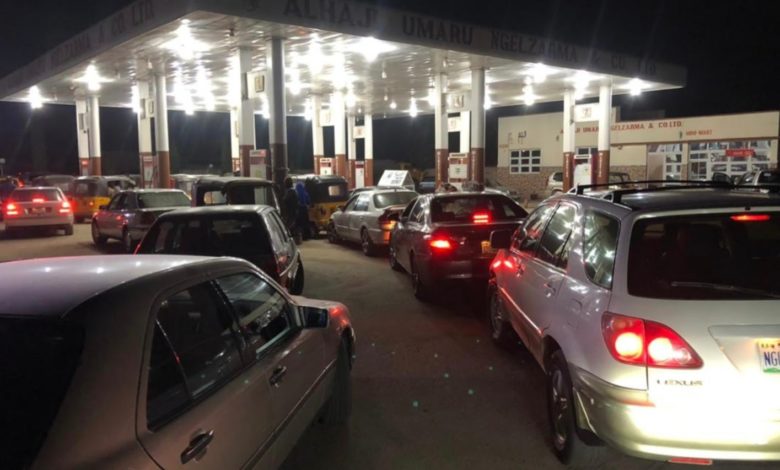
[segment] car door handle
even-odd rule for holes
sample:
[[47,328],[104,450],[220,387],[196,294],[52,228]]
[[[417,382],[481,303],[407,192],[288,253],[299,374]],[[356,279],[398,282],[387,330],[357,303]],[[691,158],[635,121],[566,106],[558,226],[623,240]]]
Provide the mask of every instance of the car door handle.
[[274,386],[278,386],[278,384],[282,381],[288,370],[286,366],[282,366],[280,365],[275,368],[270,378],[269,379],[269,383]]
[[189,445],[181,454],[181,463],[185,464],[194,458],[198,457],[204,453],[214,437],[214,431],[211,430],[207,432],[198,434],[196,437],[191,440]]
[[548,298],[553,296],[557,290],[551,282],[545,282],[544,286],[546,290],[545,294]]

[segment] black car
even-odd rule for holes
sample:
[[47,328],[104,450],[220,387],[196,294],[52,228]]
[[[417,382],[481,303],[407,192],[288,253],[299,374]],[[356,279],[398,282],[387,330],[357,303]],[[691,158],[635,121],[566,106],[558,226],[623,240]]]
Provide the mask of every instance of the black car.
[[280,209],[279,201],[274,184],[270,181],[258,178],[205,176],[199,178],[191,184],[191,190],[192,206],[225,205],[268,205]]
[[151,227],[136,250],[136,254],[170,254],[237,257],[250,261],[269,275],[292,294],[297,295],[302,293],[304,285],[304,269],[297,246],[275,208],[263,205],[229,205],[180,209],[162,214]]
[[472,281],[481,286],[488,278],[490,264],[495,254],[490,243],[490,235],[495,230],[516,229],[527,215],[526,211],[514,201],[505,195],[493,193],[439,193],[420,196],[409,204],[400,216],[390,238],[389,253],[390,264],[393,269],[406,271],[411,274],[415,295],[421,299],[427,299],[437,284],[447,281]]

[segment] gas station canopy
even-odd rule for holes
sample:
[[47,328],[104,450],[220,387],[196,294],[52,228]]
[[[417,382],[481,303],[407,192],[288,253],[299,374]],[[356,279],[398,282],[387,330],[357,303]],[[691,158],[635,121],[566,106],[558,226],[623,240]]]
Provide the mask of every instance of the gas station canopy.
[[163,72],[168,82],[168,108],[192,113],[202,111],[229,111],[242,96],[237,50],[250,48],[252,81],[246,85],[250,96],[257,96],[256,113],[267,114],[268,104],[264,95],[267,41],[274,37],[284,38],[287,115],[311,114],[310,95],[343,91],[347,107],[357,114],[370,113],[376,118],[433,112],[434,78],[446,73],[447,110],[468,110],[472,68],[486,69],[485,108],[560,100],[565,89],[574,89],[576,99],[599,97],[599,82],[610,81],[614,95],[678,88],[685,84],[685,70],[680,67],[582,47],[518,33],[481,27],[359,3],[336,0],[140,0],[74,37],[25,66],[0,80],[0,98],[10,101],[73,104],[77,93],[99,93],[101,106],[133,108],[138,104],[136,83]]

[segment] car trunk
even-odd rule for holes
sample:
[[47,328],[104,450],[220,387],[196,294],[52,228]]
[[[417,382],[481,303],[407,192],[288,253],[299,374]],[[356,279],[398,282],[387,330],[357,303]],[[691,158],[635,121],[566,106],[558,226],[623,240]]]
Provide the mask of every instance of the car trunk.
[[470,224],[442,223],[436,224],[431,239],[446,239],[451,241],[453,249],[448,255],[453,259],[492,259],[495,255],[495,250],[491,249],[490,240],[491,233],[496,230],[515,230],[520,224],[521,220],[497,222],[487,224]]

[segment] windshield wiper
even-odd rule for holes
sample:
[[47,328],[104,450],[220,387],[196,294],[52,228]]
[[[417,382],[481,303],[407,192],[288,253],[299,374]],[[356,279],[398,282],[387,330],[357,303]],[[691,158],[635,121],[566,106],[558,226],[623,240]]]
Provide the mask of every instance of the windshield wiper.
[[767,291],[732,285],[715,283],[701,282],[672,281],[670,284],[671,287],[682,287],[705,288],[715,290],[761,296],[769,298],[780,299],[780,294],[777,294]]

